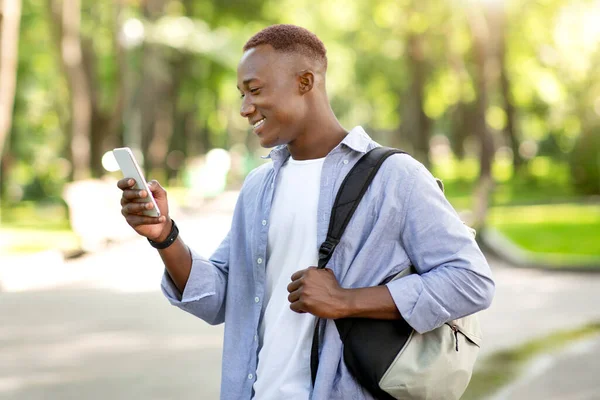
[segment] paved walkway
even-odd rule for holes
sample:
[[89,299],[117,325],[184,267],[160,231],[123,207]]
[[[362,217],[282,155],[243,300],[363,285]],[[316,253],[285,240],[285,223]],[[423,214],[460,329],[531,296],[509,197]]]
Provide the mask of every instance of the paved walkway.
[[579,342],[556,354],[538,357],[530,366],[524,376],[498,393],[492,400],[510,399],[517,400],[541,399],[546,400],[600,400],[600,383],[598,379],[600,375],[600,337],[595,337]]
[[[490,309],[483,311],[481,317],[482,328],[484,332],[484,346],[482,350],[482,358],[495,351],[518,345],[530,340],[543,337],[558,330],[573,329],[590,322],[600,322],[600,274],[556,272],[514,268],[493,257],[488,257],[493,270],[497,286],[496,296]],[[582,342],[577,343],[556,354],[545,355],[535,359],[522,378],[495,396],[493,400],[600,400],[600,336]]]
[[[162,267],[160,260],[143,239],[136,240],[64,263],[50,257],[40,257],[31,264],[0,259],[0,285],[5,285],[0,294],[0,399],[22,400],[39,399],[217,399],[220,375],[220,355],[222,327],[212,327],[168,305],[158,290]],[[600,319],[600,274],[581,274],[515,269],[496,259],[490,258],[498,289],[492,307],[481,314],[484,337],[483,357],[497,350],[510,347],[561,329],[567,329]],[[600,399],[600,342],[587,342],[559,356],[559,364],[552,358],[544,358],[528,376],[496,398],[516,400],[557,399]],[[178,224],[186,241],[204,254],[209,254],[227,232],[235,195],[231,195],[196,217],[180,217]]]
[[600,273],[580,273],[558,272],[514,268],[492,256],[488,256],[496,283],[496,294],[491,307],[481,313],[481,320],[484,337],[484,346],[482,351],[484,355],[503,348],[508,348],[555,331],[574,328],[592,321],[600,321],[600,281]]

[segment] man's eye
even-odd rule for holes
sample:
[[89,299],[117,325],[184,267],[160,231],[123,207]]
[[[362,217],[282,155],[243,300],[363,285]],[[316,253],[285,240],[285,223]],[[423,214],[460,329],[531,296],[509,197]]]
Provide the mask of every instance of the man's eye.
[[242,99],[246,96],[242,93],[240,95],[241,100]]
[[258,93],[260,89],[258,88],[252,88],[254,89],[250,89],[250,91],[252,94],[256,94]]

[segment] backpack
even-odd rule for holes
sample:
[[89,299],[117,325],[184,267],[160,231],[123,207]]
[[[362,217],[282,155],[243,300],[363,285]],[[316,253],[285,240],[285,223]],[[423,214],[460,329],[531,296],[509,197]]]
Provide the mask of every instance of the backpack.
[[[481,343],[481,333],[477,316],[473,314],[447,323],[431,331],[421,334],[415,331],[404,319],[394,320],[381,320],[361,318],[346,318],[334,320],[343,344],[343,356],[347,367],[357,381],[377,399],[455,400],[460,398],[468,386]],[[361,199],[384,161],[391,155],[405,153],[399,150],[385,147],[377,147],[364,155],[346,176],[337,194],[333,207],[327,236],[319,250],[318,268],[325,268]],[[319,334],[322,320],[318,318],[314,332],[311,353],[311,371],[313,386],[315,381],[318,367]],[[413,266],[385,280],[381,284],[415,273]],[[438,179],[438,184],[443,192],[443,186]]]

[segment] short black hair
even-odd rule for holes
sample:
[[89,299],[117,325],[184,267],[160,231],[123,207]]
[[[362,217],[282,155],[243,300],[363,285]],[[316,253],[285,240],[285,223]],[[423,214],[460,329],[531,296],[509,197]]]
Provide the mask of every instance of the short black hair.
[[301,54],[322,64],[326,70],[327,62],[326,49],[323,43],[315,34],[304,28],[298,26],[287,24],[279,24],[270,26],[257,33],[248,40],[243,48],[244,51],[265,44],[271,45],[276,51]]

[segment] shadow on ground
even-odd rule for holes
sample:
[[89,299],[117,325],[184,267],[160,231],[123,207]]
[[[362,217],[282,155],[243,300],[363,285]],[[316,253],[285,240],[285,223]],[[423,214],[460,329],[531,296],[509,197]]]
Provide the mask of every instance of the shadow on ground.
[[0,293],[0,314],[3,322],[0,331],[0,399],[22,400],[45,399],[199,399],[218,399],[221,359],[222,327],[211,327],[169,305],[159,292],[130,294],[99,290],[61,289],[61,290],[14,293]]

